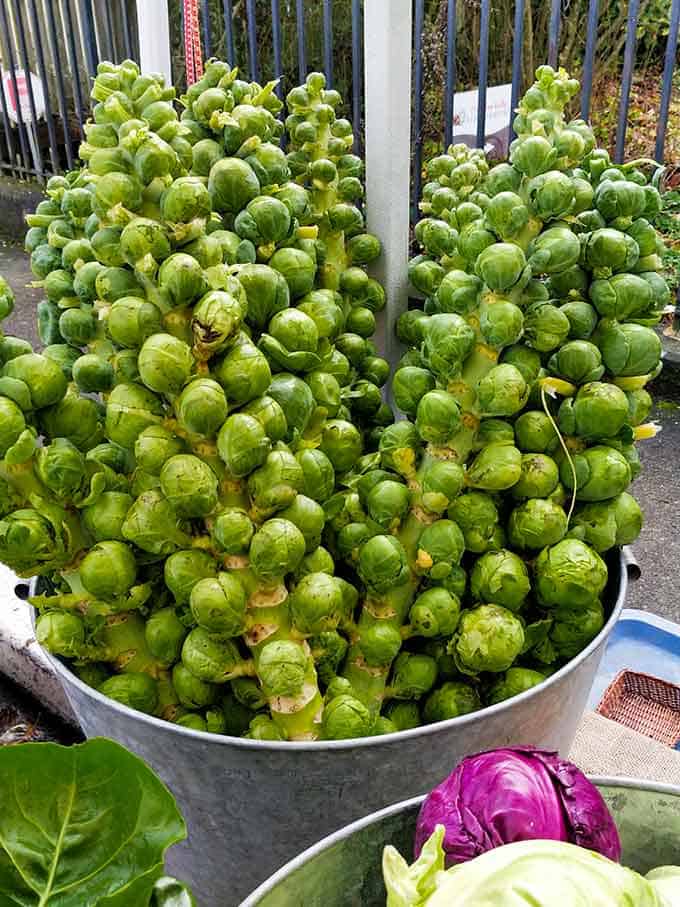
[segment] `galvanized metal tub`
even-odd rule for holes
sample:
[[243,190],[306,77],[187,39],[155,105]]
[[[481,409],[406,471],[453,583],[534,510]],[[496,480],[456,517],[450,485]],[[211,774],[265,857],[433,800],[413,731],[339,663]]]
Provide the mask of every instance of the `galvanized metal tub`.
[[174,847],[169,855],[169,871],[193,885],[200,904],[232,907],[299,851],[363,815],[402,798],[422,794],[435,785],[466,754],[509,744],[533,744],[566,753],[572,743],[609,635],[624,607],[629,573],[634,575],[635,563],[624,551],[609,558],[610,581],[605,596],[609,617],[603,630],[579,656],[538,686],[510,700],[466,716],[399,733],[355,740],[305,743],[263,742],[196,732],[132,710],[108,699],[83,683],[58,659],[51,658],[74,712],[87,737],[106,736],[119,741],[150,764],[173,792],[189,826],[189,841]]
[[[408,859],[412,854],[416,819],[423,797],[417,797],[376,812],[327,837],[292,860],[241,903],[240,907],[384,907],[386,895],[382,881],[381,858],[384,846],[391,843]],[[614,817],[622,840],[624,864],[642,873],[656,867],[680,862],[680,787],[628,779],[593,777]]]

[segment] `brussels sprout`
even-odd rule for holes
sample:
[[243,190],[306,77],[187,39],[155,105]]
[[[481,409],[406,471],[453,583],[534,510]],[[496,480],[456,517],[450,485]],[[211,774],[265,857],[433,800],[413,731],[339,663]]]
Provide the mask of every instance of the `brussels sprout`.
[[497,349],[516,343],[523,334],[524,322],[524,317],[521,310],[513,303],[506,300],[496,300],[492,304],[486,303],[482,305],[480,312],[480,326],[482,334],[486,343]]
[[398,699],[418,699],[431,690],[437,678],[437,663],[432,657],[418,653],[402,652],[394,662],[390,687],[391,696]]
[[303,491],[306,496],[320,502],[327,500],[333,492],[335,475],[332,463],[324,452],[317,449],[302,449],[295,454],[296,458],[302,469],[303,475]]
[[0,395],[0,458],[4,458],[8,451],[19,439],[26,428],[26,424],[24,416],[20,408],[10,399]]
[[457,523],[448,519],[441,519],[426,527],[422,532],[418,541],[418,553],[415,564],[415,568],[418,573],[427,575],[434,580],[442,580],[446,578],[453,568],[459,564],[465,547],[465,542],[463,534]]
[[378,621],[362,631],[359,641],[361,652],[364,660],[369,667],[386,667],[392,664],[401,649],[402,641],[401,634],[398,629],[385,621]]
[[202,297],[194,309],[191,323],[194,339],[193,352],[201,359],[206,359],[228,346],[236,337],[240,331],[243,315],[243,309],[239,300],[228,292],[213,290]]
[[374,719],[368,708],[354,696],[347,694],[341,694],[331,699],[323,710],[321,732],[323,739],[334,740],[368,736],[371,732]]
[[542,366],[540,354],[535,350],[523,344],[519,343],[508,347],[502,352],[501,363],[514,366],[521,374],[527,384],[534,382],[539,375]]
[[342,580],[322,572],[308,574],[301,579],[289,599],[292,620],[296,629],[305,635],[318,634],[336,629],[341,620],[346,616],[345,600],[342,587]]
[[500,192],[509,191],[514,192],[519,188],[521,181],[521,173],[510,164],[506,163],[500,163],[491,168],[487,174],[484,181],[485,191],[492,197]]
[[573,206],[575,193],[574,180],[566,174],[556,170],[551,170],[535,177],[527,184],[527,193],[532,210],[541,220],[546,221],[560,217],[570,212]]
[[549,647],[553,649],[557,657],[561,659],[569,659],[574,657],[586,647],[597,635],[604,625],[604,613],[601,603],[596,600],[581,609],[574,609],[569,606],[557,608],[554,613],[554,620],[549,636]]
[[545,680],[545,676],[538,671],[520,667],[511,667],[491,687],[487,696],[490,706],[511,698],[530,689]]
[[445,274],[443,267],[437,262],[423,256],[417,256],[409,261],[408,268],[408,273],[409,281],[415,289],[426,296],[431,296],[436,290],[440,284]]
[[416,415],[416,426],[422,439],[435,444],[443,445],[453,438],[459,429],[461,424],[460,408],[455,398],[444,390],[432,390],[423,395],[418,404]]
[[47,407],[57,403],[64,397],[67,386],[67,380],[58,364],[46,357],[35,353],[25,353],[9,360],[3,366],[0,372],[1,377],[21,382],[27,392],[31,407],[37,409]]
[[424,507],[431,512],[441,514],[450,506],[464,486],[464,471],[459,464],[451,460],[437,460],[429,465],[422,478],[422,502]]
[[444,313],[454,313],[465,315],[474,310],[478,303],[478,298],[483,285],[479,278],[464,271],[454,269],[445,274],[436,292],[436,298],[439,310]]
[[520,415],[515,422],[515,439],[517,447],[523,452],[536,453],[544,453],[554,449],[557,441],[557,436],[552,423],[548,415],[541,411],[528,410]]
[[282,368],[289,368],[303,371],[316,367],[321,363],[317,352],[319,341],[318,331],[314,320],[303,312],[295,308],[289,308],[275,314],[270,321],[268,333],[262,335],[259,344],[266,355]]
[[82,652],[85,641],[85,628],[81,617],[75,614],[54,611],[41,614],[36,621],[35,633],[38,643],[49,652],[55,655],[68,658],[78,657]]
[[556,226],[542,232],[532,243],[529,250],[528,261],[534,274],[554,274],[571,267],[578,262],[581,254],[581,245],[577,235],[568,228]]
[[433,587],[421,593],[416,599],[411,607],[409,614],[409,622],[415,634],[424,637],[449,636],[453,634],[457,626],[460,614],[460,602],[457,596],[442,587]]
[[630,425],[635,426],[639,425],[645,422],[651,410],[653,403],[651,396],[644,388],[640,388],[626,392],[626,396],[628,401],[628,421]]
[[477,274],[491,290],[500,291],[506,291],[517,285],[525,275],[526,261],[522,248],[510,243],[494,243],[483,250],[475,261],[475,270]]
[[132,296],[123,296],[114,302],[109,312],[106,324],[107,332],[117,346],[134,349],[141,347],[145,340],[151,336],[160,332],[162,324],[162,317],[160,311],[154,304]]
[[561,430],[569,434],[575,434],[588,439],[602,439],[616,436],[626,423],[628,418],[628,400],[624,392],[613,384],[598,382],[591,382],[580,387],[575,397],[566,399],[561,404],[558,417]]
[[302,434],[308,425],[315,407],[315,402],[311,391],[306,383],[292,374],[280,373],[273,377],[267,393],[282,407],[288,428],[286,440],[292,440]]
[[173,667],[172,674],[172,683],[180,702],[184,707],[192,709],[204,708],[214,703],[217,697],[218,687],[213,684],[200,679],[193,674],[186,665],[180,662]]
[[114,383],[114,374],[113,367],[109,362],[94,354],[87,354],[78,356],[72,364],[72,377],[79,389],[87,393],[105,392],[111,389]]
[[[7,335],[0,338],[0,365],[18,356],[33,352],[30,342],[18,337]],[[64,351],[62,343],[43,349],[43,355],[60,363],[63,371],[70,370],[72,364],[70,357],[74,355],[78,357],[79,351],[67,347]],[[0,295],[0,307],[3,299]]]
[[502,191],[493,196],[484,213],[486,225],[497,234],[500,239],[508,240],[520,233],[527,224],[529,219],[529,212],[523,201],[514,191]]
[[496,243],[496,235],[485,227],[482,220],[469,222],[461,229],[458,241],[458,250],[469,265],[474,265],[481,253],[488,247]]
[[635,265],[639,257],[639,248],[633,237],[627,235],[616,229],[606,228],[596,229],[588,235],[584,245],[583,258],[587,267],[592,270],[595,277],[609,277],[613,273],[629,270]]
[[305,553],[305,540],[303,535],[293,523],[285,519],[275,518],[266,521],[253,537],[250,548],[250,563],[255,572],[263,581],[278,580],[288,573],[295,571]]
[[648,309],[652,303],[652,290],[649,284],[642,278],[634,274],[618,273],[607,279],[594,280],[590,288],[590,299],[602,318],[612,318],[621,321],[625,320]]
[[321,539],[321,534],[324,528],[325,516],[323,509],[317,502],[310,497],[299,493],[287,507],[279,512],[279,516],[293,523],[302,533],[305,539],[306,547],[306,553],[309,553],[319,546]]
[[271,372],[269,364],[265,356],[245,335],[241,335],[228,352],[213,366],[215,377],[226,393],[228,399],[238,405],[246,403],[263,394],[268,388],[271,381]]
[[367,541],[361,550],[358,566],[359,575],[371,592],[380,594],[407,582],[410,574],[406,554],[400,542],[394,536],[377,535]]
[[178,421],[185,431],[213,438],[227,418],[228,407],[226,398],[222,387],[214,380],[207,378],[196,378],[184,387],[175,404]]
[[196,583],[203,578],[215,577],[217,573],[217,565],[214,559],[206,552],[196,549],[177,551],[169,556],[164,563],[164,581],[174,598],[177,605],[185,605],[189,603],[191,591]]
[[514,612],[520,611],[531,588],[527,569],[521,558],[507,549],[484,553],[476,562],[471,575],[471,593],[476,600],[501,605]]
[[513,415],[523,408],[528,397],[529,389],[519,369],[512,365],[504,363],[493,367],[478,384],[478,400],[483,413],[487,416],[506,416]]
[[184,252],[171,254],[161,265],[157,276],[159,288],[164,297],[174,306],[178,307],[190,304],[205,293],[207,289],[207,282],[201,267],[194,257]]
[[83,585],[95,598],[112,599],[126,594],[135,582],[137,570],[134,555],[128,545],[121,541],[111,540],[100,542],[90,549],[80,564],[79,575]]
[[602,363],[602,355],[599,348],[595,344],[585,340],[576,340],[568,342],[552,355],[548,362],[548,370],[558,376],[576,384],[598,381],[604,373],[604,367]]
[[510,610],[495,604],[483,604],[462,613],[456,635],[448,645],[461,672],[473,676],[481,672],[499,673],[507,670],[521,652],[524,644],[524,633],[521,621]]
[[598,599],[606,584],[607,578],[607,567],[598,554],[581,541],[574,539],[564,539],[555,545],[545,548],[539,555],[535,564],[535,590],[539,603],[547,607],[567,607],[574,610],[584,609]]
[[146,621],[145,630],[145,639],[150,652],[158,661],[169,667],[179,660],[183,643],[188,631],[186,627],[178,618],[174,608],[168,607],[153,612]]
[[535,177],[549,170],[556,161],[558,152],[552,145],[549,140],[539,135],[530,135],[514,143],[510,153],[510,159],[513,167],[528,177]]
[[557,464],[552,458],[540,452],[523,453],[521,464],[521,472],[519,480],[511,489],[511,493],[514,498],[545,498],[550,496],[557,486],[559,479],[559,470]]
[[219,572],[216,577],[208,577],[200,579],[193,585],[190,595],[190,607],[193,618],[199,626],[212,633],[225,637],[235,637],[241,635],[246,630],[246,592],[236,576],[229,573]]
[[466,482],[469,486],[491,492],[501,491],[512,487],[519,479],[521,474],[522,456],[520,452],[514,445],[503,442],[496,442],[488,445],[479,452],[469,467],[466,474]]
[[475,711],[483,707],[478,693],[472,685],[459,681],[448,681],[429,695],[424,704],[423,713],[424,720],[428,723],[432,723],[459,717]]
[[340,298],[337,294],[330,290],[314,290],[309,293],[297,304],[297,308],[314,320],[320,338],[334,338],[342,331],[344,323],[344,316],[339,304]]
[[283,697],[298,695],[302,690],[307,673],[309,657],[302,646],[298,643],[291,640],[277,640],[265,644],[260,651],[258,662],[258,675],[265,693],[269,696]]
[[209,173],[208,184],[208,190],[212,203],[213,208],[221,214],[231,214],[235,215],[246,207],[248,203],[260,194],[260,183],[252,167],[246,161],[233,157],[227,157],[215,162]]
[[[631,468],[623,454],[611,447],[603,445],[597,445],[571,456],[576,476],[576,498],[580,501],[601,501],[615,497],[627,488],[631,480]],[[570,491],[575,486],[570,463],[565,459],[560,466],[560,479]]]
[[187,518],[205,516],[216,508],[218,497],[218,482],[217,477],[211,468],[197,457],[189,454],[178,454],[167,460],[160,473],[161,490],[168,501],[179,515]]
[[219,432],[217,438],[217,448],[220,457],[226,465],[229,473],[236,477],[245,476],[264,463],[271,448],[271,443],[261,422],[253,416],[242,413],[236,413],[226,419]]
[[289,289],[291,298],[296,299],[304,296],[312,290],[315,276],[315,262],[305,251],[291,247],[277,250],[272,256],[269,262],[270,266],[284,277]]
[[661,353],[661,341],[656,332],[649,328],[633,323],[620,324],[613,321],[602,321],[598,327],[596,334],[598,344],[602,352],[602,358],[607,370],[618,378],[642,375],[652,372],[659,364]]
[[193,676],[204,683],[217,684],[225,683],[232,677],[240,662],[240,655],[236,644],[230,639],[221,637],[211,633],[199,626],[191,630],[184,640],[181,656],[183,665],[190,671]]
[[134,502],[132,496],[124,492],[110,491],[104,491],[95,501],[82,510],[83,523],[88,531],[97,542],[111,539],[123,541],[122,526],[128,511]]
[[570,334],[571,324],[566,314],[551,302],[538,302],[528,307],[524,315],[524,337],[527,344],[542,353],[549,352],[560,346]]
[[103,695],[132,709],[149,714],[153,714],[156,708],[158,700],[158,689],[156,681],[145,673],[127,673],[112,676],[99,685],[99,692]]
[[336,472],[341,473],[345,472],[352,468],[362,451],[362,441],[360,431],[351,423],[340,418],[326,421],[322,434],[320,446],[321,451],[327,456]]
[[458,314],[434,314],[423,321],[421,327],[423,340],[422,353],[427,366],[439,377],[444,380],[459,374],[465,360],[474,347],[475,339],[474,329]]
[[463,532],[466,550],[479,553],[486,551],[492,544],[492,540],[498,524],[499,515],[493,500],[490,496],[482,492],[470,491],[454,500],[450,509],[449,514]]
[[406,730],[420,726],[421,722],[418,702],[405,700],[391,700],[385,707],[385,715],[395,726],[398,731]]
[[532,498],[515,508],[510,515],[508,526],[509,539],[513,547],[521,549],[536,549],[555,544],[565,537],[567,530],[567,517],[562,507],[556,502],[548,498]]
[[560,306],[560,310],[566,315],[570,323],[569,338],[577,340],[586,340],[591,336],[595,329],[598,319],[597,312],[593,306],[586,302],[581,300],[572,300]]
[[624,492],[614,498],[606,501],[589,503],[576,508],[572,519],[570,535],[580,538],[601,554],[616,545],[632,544],[639,535],[642,528],[643,516],[638,503],[630,494]]

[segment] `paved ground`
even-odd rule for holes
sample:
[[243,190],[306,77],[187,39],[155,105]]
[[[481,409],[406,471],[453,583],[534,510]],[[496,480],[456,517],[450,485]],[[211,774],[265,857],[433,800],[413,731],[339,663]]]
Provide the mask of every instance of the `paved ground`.
[[62,722],[54,718],[37,702],[0,674],[0,746],[10,743],[52,741],[67,744],[76,743],[83,739],[79,733]]

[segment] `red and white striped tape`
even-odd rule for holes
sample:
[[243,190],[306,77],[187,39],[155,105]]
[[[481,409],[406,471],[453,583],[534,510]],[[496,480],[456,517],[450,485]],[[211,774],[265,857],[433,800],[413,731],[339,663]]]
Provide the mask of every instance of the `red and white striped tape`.
[[183,0],[185,58],[187,85],[191,85],[201,78],[203,74],[203,66],[200,36],[200,28],[198,4],[198,0]]

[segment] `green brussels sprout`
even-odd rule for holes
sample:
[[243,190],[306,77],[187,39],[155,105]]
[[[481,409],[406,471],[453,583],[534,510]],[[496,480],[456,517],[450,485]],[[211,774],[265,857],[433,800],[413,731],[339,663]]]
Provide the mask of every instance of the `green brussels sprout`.
[[526,259],[521,248],[511,243],[494,243],[483,250],[476,259],[475,266],[475,272],[492,291],[507,291],[519,284],[525,273],[526,265]]
[[92,537],[98,542],[111,539],[123,541],[122,526],[128,511],[134,502],[132,496],[124,492],[112,491],[104,491],[97,499],[82,510],[83,524]]
[[366,498],[366,508],[371,519],[383,529],[392,529],[397,527],[409,511],[410,503],[410,493],[407,487],[399,482],[388,479],[379,482],[371,489]]
[[298,438],[305,430],[311,418],[315,408],[315,401],[309,386],[298,377],[287,373],[279,373],[273,377],[269,388],[267,392],[282,408],[288,428],[286,440],[291,441]]
[[[604,445],[597,445],[571,456],[576,476],[576,499],[580,501],[601,501],[615,497],[627,488],[631,480],[631,468],[623,454],[611,447]],[[569,461],[564,459],[560,468],[560,479],[569,490],[574,489],[574,479]]]
[[505,420],[493,418],[489,418],[481,420],[474,440],[472,449],[476,452],[480,450],[491,443],[514,443],[514,430],[512,425]]
[[185,252],[179,252],[171,255],[162,262],[157,277],[159,289],[164,298],[168,300],[172,306],[179,307],[189,305],[196,299],[204,295],[208,288],[206,278],[198,261],[193,257]]
[[653,297],[650,285],[642,278],[635,274],[620,273],[606,279],[594,280],[590,288],[590,299],[601,317],[615,319],[623,321],[646,310],[651,306]]
[[275,400],[267,395],[263,395],[254,399],[242,409],[240,413],[255,417],[261,423],[267,435],[273,443],[280,441],[285,437],[287,430],[286,420],[282,409]]
[[532,498],[515,508],[510,515],[508,526],[509,539],[513,547],[520,549],[537,549],[556,544],[567,534],[567,517],[562,507],[556,502],[547,498]]
[[430,254],[436,258],[455,252],[457,233],[445,220],[427,217],[416,223],[415,234],[417,242]]
[[59,318],[59,331],[61,336],[66,342],[78,347],[82,347],[88,343],[94,338],[96,330],[96,323],[91,312],[81,309],[69,308],[64,311]]
[[412,346],[421,344],[424,336],[423,332],[425,325],[429,319],[421,309],[411,309],[401,314],[397,321],[396,330],[398,339],[403,343]]
[[460,428],[461,420],[460,408],[455,398],[444,390],[432,390],[423,395],[418,404],[416,415],[416,427],[421,438],[425,441],[440,445],[444,445],[452,439]]
[[658,365],[661,355],[661,341],[655,331],[650,328],[633,323],[620,324],[614,321],[602,321],[596,332],[597,342],[602,352],[602,358],[608,372],[619,378],[642,375],[653,372]]
[[417,455],[422,443],[417,430],[413,424],[407,421],[401,421],[387,427],[381,435],[379,443],[379,450],[381,457],[381,465],[407,477],[413,473]]
[[645,422],[648,417],[652,407],[653,403],[651,396],[643,387],[625,392],[628,403],[628,421],[631,426],[636,426]]
[[306,553],[313,551],[320,543],[325,521],[325,515],[322,506],[311,498],[299,493],[288,506],[279,512],[279,516],[293,523],[302,533],[305,539],[306,547]]
[[327,685],[334,681],[340,680],[336,675],[348,651],[348,644],[344,637],[334,630],[322,632],[315,636],[310,638],[309,642],[317,673],[321,682]]
[[454,269],[446,273],[442,279],[436,292],[436,298],[439,311],[445,313],[456,313],[460,315],[467,315],[477,307],[479,295],[483,285],[481,280],[477,277],[464,271]]
[[535,579],[534,588],[539,603],[549,608],[566,607],[575,610],[584,609],[598,599],[606,584],[608,575],[606,565],[599,555],[580,540],[567,538],[542,550],[535,562]]
[[596,278],[603,277],[609,277],[613,273],[621,271],[629,271],[636,263],[639,257],[639,247],[632,237],[620,231],[609,227],[593,230],[586,238],[582,256],[586,266],[591,270]]
[[[67,385],[67,380],[58,364],[52,360],[42,355],[34,353],[25,353],[8,360],[2,367],[0,373],[1,379],[13,379],[24,387],[27,393],[29,406],[35,409],[41,409],[58,403],[65,396]],[[6,380],[3,384],[7,386]]]
[[269,513],[287,506],[292,503],[297,493],[301,491],[304,483],[304,476],[301,466],[295,458],[288,450],[280,449],[269,453],[263,465],[252,473],[248,480],[248,489],[255,507],[263,513]]
[[321,732],[322,738],[328,740],[346,739],[366,736],[371,734],[374,721],[372,714],[364,704],[352,695],[342,694],[331,699],[325,706],[322,717]]
[[430,512],[441,514],[450,506],[464,486],[464,473],[462,467],[457,463],[451,460],[436,460],[427,467],[422,478],[422,505]]
[[143,550],[153,554],[170,554],[178,548],[185,546],[191,541],[183,529],[175,510],[159,490],[153,488],[141,492],[131,507],[122,526],[122,533],[125,539]]
[[247,475],[265,462],[271,448],[271,443],[260,421],[253,416],[243,413],[235,413],[226,419],[217,436],[217,448],[219,456],[226,465],[230,474],[236,477]]
[[325,573],[310,573],[302,578],[290,596],[289,600],[293,624],[298,631],[306,635],[315,635],[327,631],[335,630],[345,614],[345,600],[340,580]]
[[557,608],[554,614],[554,620],[549,636],[549,641],[558,658],[565,659],[573,658],[583,650],[597,635],[604,625],[604,613],[601,603],[597,599],[581,609],[575,609],[569,606]]
[[92,200],[92,211],[102,219],[115,220],[114,213],[121,206],[129,211],[138,211],[142,204],[141,184],[135,177],[121,172],[110,172],[100,176],[94,185],[95,189]]
[[64,437],[81,450],[86,451],[102,439],[103,429],[101,422],[102,412],[101,406],[94,400],[69,391],[66,396],[55,405],[45,409],[40,413],[42,426],[46,434],[52,437]]
[[224,391],[216,381],[208,378],[196,378],[185,386],[176,401],[175,406],[178,422],[185,431],[209,437],[214,437],[227,418],[228,406]]
[[236,637],[246,631],[246,592],[236,576],[225,572],[220,572],[216,575],[200,579],[193,585],[190,595],[190,607],[192,615],[198,626],[219,636],[228,637]]
[[624,392],[613,384],[598,382],[591,382],[580,387],[575,397],[565,399],[560,406],[558,417],[560,429],[567,434],[575,434],[588,439],[604,439],[616,436],[627,422],[628,414],[628,400]]
[[598,318],[597,312],[593,306],[582,300],[575,299],[560,306],[560,311],[568,317],[570,323],[569,338],[575,340],[587,340],[593,333],[597,325]]
[[393,698],[400,699],[419,699],[431,690],[437,680],[437,662],[430,656],[418,653],[402,652],[397,657],[394,662],[389,689]]
[[628,180],[619,180],[613,181],[602,177],[597,186],[594,198],[595,206],[607,221],[623,219],[630,220],[644,213],[646,204],[646,196],[641,186]]
[[0,395],[0,458],[4,458],[7,453],[10,449],[19,439],[26,428],[26,424],[24,416],[20,408],[10,399]]
[[191,630],[184,640],[181,655],[182,663],[191,673],[198,680],[211,684],[221,684],[227,682],[241,663],[241,659],[237,646],[231,639],[222,637],[211,633],[199,626]]
[[[0,365],[18,356],[32,352],[32,347],[29,341],[16,337],[5,335],[0,340]],[[57,344],[43,349],[43,355],[58,361],[66,375],[72,365],[71,356],[78,357],[79,351],[71,348],[63,349],[63,344]],[[0,297],[0,306],[2,304]]]
[[528,183],[526,191],[532,210],[538,218],[544,221],[548,221],[570,213],[573,207],[575,193],[574,180],[565,173],[555,170],[539,174]]
[[292,247],[278,249],[269,260],[269,265],[283,276],[288,286],[291,298],[296,299],[304,296],[312,290],[315,276],[315,264],[313,260],[305,251]]
[[263,688],[267,696],[284,697],[300,695],[303,687],[308,669],[309,658],[302,645],[291,640],[276,640],[265,644],[260,651],[258,662],[258,675]]
[[166,607],[153,612],[146,621],[145,630],[145,639],[150,652],[158,661],[169,667],[179,660],[183,643],[188,631],[186,627],[179,619],[173,607]]
[[321,363],[318,353],[319,337],[315,321],[303,312],[295,308],[289,308],[275,314],[270,321],[268,333],[262,335],[259,344],[266,355],[282,368],[306,370],[316,367]]
[[494,442],[483,448],[477,455],[468,468],[466,475],[466,483],[471,487],[494,493],[510,488],[521,478],[522,456],[520,452],[514,445],[503,442]]
[[524,406],[528,398],[529,389],[525,380],[518,368],[510,364],[503,363],[493,367],[481,380],[478,386],[478,398],[481,409],[485,416],[510,416],[520,411]]
[[415,568],[418,573],[427,575],[433,580],[442,580],[446,578],[453,568],[459,564],[465,548],[465,542],[463,533],[457,523],[448,519],[440,519],[425,528],[420,535],[418,542],[418,553],[415,564]]
[[558,153],[549,140],[540,135],[529,135],[513,143],[510,153],[510,159],[513,167],[528,177],[535,177],[551,169],[557,158]]
[[599,348],[595,344],[585,340],[569,341],[552,355],[548,362],[548,369],[551,373],[576,384],[598,381],[604,373],[604,367],[602,363],[602,355]]
[[515,191],[519,188],[521,181],[521,173],[510,164],[504,162],[496,165],[490,169],[485,178],[484,183],[485,191],[492,197],[497,194],[504,191]]
[[522,622],[507,608],[494,604],[483,604],[462,613],[456,635],[448,646],[454,656],[458,669],[463,673],[473,676],[481,672],[499,673],[507,670],[519,655],[524,645],[524,633]]
[[385,707],[385,715],[395,726],[398,731],[411,729],[420,726],[421,722],[419,705],[417,701],[401,700],[390,700]]
[[524,324],[524,317],[519,307],[509,301],[497,300],[493,304],[485,303],[481,309],[480,327],[485,340],[489,345],[498,349],[517,342],[523,334]]
[[85,628],[81,617],[75,614],[54,611],[40,614],[36,621],[35,630],[36,639],[41,646],[49,652],[60,657],[76,658],[82,653],[85,642]]
[[629,494],[624,492],[609,500],[584,504],[576,508],[572,518],[570,535],[580,538],[599,553],[604,552],[615,546],[630,544],[636,540],[642,528],[643,515],[638,502]]
[[426,296],[431,296],[436,290],[440,284],[445,274],[443,267],[438,263],[422,255],[411,258],[408,264],[408,275],[411,285],[419,292]]
[[540,354],[535,350],[521,343],[508,346],[503,352],[500,360],[502,364],[511,365],[515,367],[521,374],[527,384],[534,382],[538,377],[542,367]]
[[248,203],[260,195],[260,183],[250,163],[235,157],[227,157],[216,161],[210,170],[207,187],[212,204],[213,209],[222,214],[231,214],[235,215],[246,207]]
[[226,393],[228,399],[238,405],[248,402],[265,393],[271,381],[271,370],[266,357],[245,335],[241,335],[236,342],[229,350],[213,367],[215,377]]
[[367,541],[360,551],[358,570],[360,577],[372,593],[381,594],[408,581],[410,573],[406,553],[400,542],[394,536],[376,535]]
[[571,324],[566,314],[552,303],[552,301],[535,303],[528,307],[524,315],[524,339],[527,344],[542,353],[549,352],[561,346],[570,334]]
[[84,456],[71,442],[64,438],[57,438],[48,444],[39,449],[36,453],[35,471],[42,482],[56,497],[63,499],[71,499],[77,497],[86,478],[86,462]]
[[551,274],[545,284],[548,294],[548,298],[557,299],[565,299],[584,300],[588,299],[589,279],[587,272],[578,264],[574,264],[564,269]]
[[460,232],[458,242],[458,250],[469,265],[474,265],[480,255],[487,247],[496,244],[497,239],[494,233],[486,228],[482,219],[465,224]]
[[190,454],[176,454],[166,461],[160,472],[160,486],[164,496],[179,516],[185,518],[204,517],[215,509],[218,499],[218,479],[211,467],[197,457]]
[[527,224],[529,219],[529,212],[522,199],[515,192],[504,190],[493,196],[484,213],[485,223],[501,240],[509,240],[521,232]]
[[320,338],[334,338],[343,330],[344,316],[339,304],[341,300],[337,293],[330,290],[318,289],[310,292],[297,304],[297,308],[311,318],[315,322]]
[[449,636],[454,633],[458,623],[461,608],[459,598],[442,587],[431,587],[420,594],[416,599],[411,607],[409,614],[409,622],[415,634],[424,637]]
[[568,228],[563,226],[556,226],[546,230],[533,240],[529,250],[528,260],[533,274],[545,274],[549,275],[560,272],[575,265],[581,256],[581,244],[577,235]]
[[353,423],[340,419],[333,419],[326,422],[322,433],[320,447],[321,451],[327,456],[336,472],[341,473],[349,471],[361,454],[362,448],[362,441],[360,432]]
[[171,456],[184,452],[184,443],[169,430],[160,425],[151,425],[141,431],[134,443],[135,458],[139,468],[152,475],[159,475],[163,466]]
[[83,586],[96,598],[113,599],[126,594],[135,582],[137,571],[134,554],[128,545],[118,539],[99,542],[91,548],[80,563],[79,574]]
[[196,175],[202,177],[208,177],[213,165],[223,157],[223,150],[219,143],[211,139],[206,138],[198,141],[192,147],[192,172]]
[[245,736],[251,739],[259,740],[280,741],[284,739],[281,731],[273,720],[264,715],[256,715],[251,721],[249,727],[248,732]]
[[335,417],[339,411],[342,401],[340,385],[334,375],[321,371],[315,371],[308,374],[305,381],[309,385],[317,405],[323,407],[330,417]]
[[273,518],[265,522],[253,537],[250,548],[250,561],[253,571],[264,581],[274,581],[297,569],[305,553],[305,539],[299,529],[290,521],[279,518]]
[[98,273],[95,282],[95,288],[98,299],[109,303],[113,303],[120,299],[130,297],[143,299],[146,294],[131,271],[118,267],[107,267]]
[[520,611],[530,590],[530,583],[527,569],[521,557],[506,549],[484,553],[475,563],[471,576],[471,592],[474,599],[482,602],[499,604],[513,612]]
[[[238,299],[222,290],[212,290],[199,301],[194,310],[191,325],[194,337],[194,351],[200,359],[207,359],[224,349],[236,338],[240,330],[243,317],[243,309]],[[141,360],[143,351],[139,354]]]
[[489,705],[493,705],[511,698],[530,689],[545,680],[545,676],[541,673],[531,669],[520,667],[510,667],[491,687],[487,697]]
[[183,341],[169,334],[159,333],[152,335],[145,340],[139,352],[138,363],[140,376],[144,384],[150,389],[159,393],[174,395],[178,393],[190,375],[193,365],[193,359],[190,347]]
[[448,513],[462,531],[464,537],[466,550],[480,553],[488,550],[492,542],[498,523],[499,517],[497,508],[492,498],[483,492],[470,491],[454,499]]
[[245,511],[237,507],[228,507],[215,517],[211,530],[211,536],[220,550],[229,555],[243,555],[248,551],[255,528],[250,518]]
[[370,626],[362,630],[359,641],[359,645],[365,663],[370,667],[388,667],[394,660],[400,651],[402,643],[402,638],[398,629],[385,621],[377,621]]
[[154,304],[135,297],[124,296],[116,300],[111,307],[106,324],[107,332],[116,345],[126,348],[137,349],[151,336],[160,332],[162,325],[162,317],[160,311]]
[[98,689],[101,694],[132,709],[153,715],[158,702],[158,691],[157,682],[147,674],[141,673],[126,673],[124,674],[111,676],[100,685]]
[[473,686],[461,681],[448,681],[433,691],[426,699],[423,710],[423,718],[428,723],[433,723],[458,717],[479,710],[482,706],[479,695]]
[[172,668],[172,683],[182,706],[191,709],[203,708],[211,705],[217,700],[218,686],[200,679],[192,673],[185,664],[179,662]]
[[520,478],[512,488],[511,493],[514,498],[546,498],[550,496],[557,486],[559,479],[559,470],[555,461],[549,456],[540,452],[531,452],[522,454]]
[[422,354],[426,364],[442,380],[458,375],[463,363],[474,347],[475,341],[474,330],[460,315],[443,313],[430,316],[422,322],[422,335],[423,339]]
[[196,549],[175,551],[163,562],[165,584],[172,594],[177,605],[185,605],[189,603],[191,591],[196,583],[203,578],[214,578],[217,573],[217,564],[209,553]]
[[96,393],[109,391],[114,386],[114,372],[112,364],[93,353],[78,356],[72,363],[72,376],[79,390],[88,393]]

